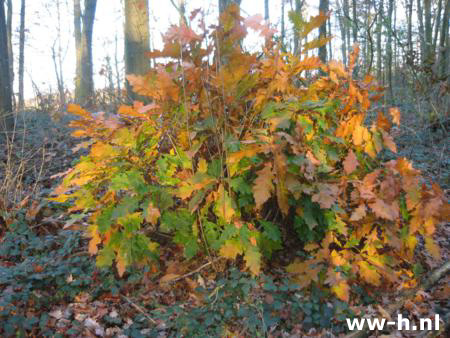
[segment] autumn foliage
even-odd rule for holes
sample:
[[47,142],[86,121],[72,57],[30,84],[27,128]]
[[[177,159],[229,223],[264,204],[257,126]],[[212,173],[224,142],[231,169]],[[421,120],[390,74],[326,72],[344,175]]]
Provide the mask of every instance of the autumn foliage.
[[[438,221],[448,216],[448,205],[440,188],[434,184],[430,189],[422,183],[418,171],[404,158],[382,163],[379,155],[385,148],[396,153],[396,146],[390,134],[391,124],[400,124],[400,112],[392,108],[388,117],[381,110],[370,128],[364,124],[367,111],[380,97],[380,89],[369,75],[360,81],[351,77],[358,53],[357,45],[347,66],[335,61],[323,65],[317,57],[306,55],[306,51],[327,41],[313,40],[304,47],[300,56],[284,52],[276,45],[267,43],[262,54],[244,52],[239,44],[251,28],[266,36],[273,33],[256,17],[243,19],[235,6],[221,17],[221,25],[210,32],[196,11],[190,21],[199,23],[198,32],[185,25],[171,27],[164,37],[165,49],[149,53],[149,57],[160,60],[145,77],[132,76],[128,79],[138,94],[149,98],[148,104],[138,102],[119,108],[119,118],[96,117],[78,106],[70,106],[70,112],[80,117],[71,124],[76,128],[74,136],[90,138],[82,145],[90,147],[89,155],[82,157],[57,190],[56,202],[74,201],[71,211],[89,214],[90,253],[97,254],[98,266],[116,265],[120,275],[132,263],[158,265],[158,245],[153,236],[158,232],[171,234],[172,241],[183,248],[186,260],[201,255],[219,255],[232,260],[242,257],[244,267],[258,275],[274,252],[283,248],[303,249],[304,259],[297,258],[286,268],[301,286],[307,287],[312,283],[329,287],[340,299],[349,300],[351,283],[406,287],[414,285],[414,251],[420,235],[424,238],[426,250],[439,259],[439,249],[432,238]],[[305,36],[328,18],[320,15],[301,25],[298,31]]]

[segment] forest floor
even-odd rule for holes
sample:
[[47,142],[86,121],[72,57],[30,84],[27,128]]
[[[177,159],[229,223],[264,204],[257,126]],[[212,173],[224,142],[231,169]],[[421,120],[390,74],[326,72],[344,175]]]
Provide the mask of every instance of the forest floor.
[[[65,115],[58,123],[45,114],[28,112],[19,115],[14,144],[0,145],[0,169],[1,195],[17,201],[15,209],[0,205],[0,335],[6,337],[12,336],[155,337],[178,336],[212,336],[331,337],[343,335],[347,332],[345,318],[360,316],[396,318],[399,311],[406,318],[433,317],[438,312],[448,328],[450,309],[450,276],[445,276],[429,290],[423,290],[405,299],[401,294],[382,294],[382,289],[367,293],[360,291],[361,296],[358,303],[345,304],[318,288],[306,295],[291,283],[282,270],[273,268],[256,279],[236,269],[227,269],[225,273],[216,273],[207,260],[183,263],[177,248],[166,255],[180,256],[179,264],[168,266],[164,274],[178,274],[182,277],[167,283],[162,276],[143,269],[129,269],[123,278],[119,278],[113,269],[98,269],[87,251],[87,240],[81,231],[86,225],[83,220],[68,218],[64,206],[45,199],[61,179],[62,175],[84,152],[75,148],[80,141],[71,137],[67,122],[71,119]],[[450,140],[444,126],[433,127],[425,126],[413,113],[404,114],[402,124],[394,132],[398,147],[398,154],[383,154],[387,159],[402,156],[412,159],[416,168],[422,171],[427,182],[436,181],[448,194],[450,187],[450,158],[448,154]],[[445,223],[438,227],[436,237],[442,249],[442,262],[433,261],[420,244],[416,253],[423,269],[423,275],[450,259],[450,227]],[[407,337],[427,336],[430,332],[386,332],[370,333],[374,336]],[[440,334],[443,338],[447,334],[441,330]]]

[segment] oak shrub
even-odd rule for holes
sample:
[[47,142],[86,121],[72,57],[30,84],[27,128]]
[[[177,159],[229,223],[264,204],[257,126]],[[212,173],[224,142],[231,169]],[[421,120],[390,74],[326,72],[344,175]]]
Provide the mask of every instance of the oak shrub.
[[[358,51],[356,46],[347,67],[335,60],[323,65],[317,57],[306,55],[306,51],[327,42],[322,39],[304,45],[300,57],[284,52],[275,44],[266,43],[263,54],[243,52],[239,43],[246,35],[249,27],[267,36],[272,32],[256,17],[242,18],[234,6],[222,16],[220,26],[210,31],[199,21],[200,33],[185,25],[171,27],[164,37],[164,50],[149,53],[149,57],[165,61],[156,64],[146,76],[129,76],[128,80],[138,94],[149,98],[149,104],[137,103],[119,108],[119,117],[97,117],[75,105],[69,107],[70,112],[79,116],[72,124],[75,136],[90,138],[83,145],[91,149],[65,178],[54,200],[62,202],[73,199],[72,211],[89,213],[90,252],[97,255],[97,265],[108,266],[115,263],[120,275],[132,263],[158,265],[158,244],[153,239],[156,232],[171,233],[173,242],[183,247],[186,260],[204,254],[221,256],[232,259],[243,256],[243,264],[254,274],[259,274],[263,265],[275,251],[285,247],[303,249],[304,258],[295,260],[286,268],[302,287],[314,283],[327,286],[341,299],[348,300],[351,283],[406,287],[414,285],[414,250],[421,234],[429,252],[439,259],[439,248],[433,240],[436,223],[449,212],[442,190],[434,184],[430,189],[421,183],[419,174],[404,157],[383,163],[378,155],[385,148],[395,152],[397,147],[389,133],[392,123],[401,123],[398,109],[390,109],[390,119],[380,111],[370,128],[364,125],[366,113],[380,95],[380,89],[369,75],[360,81],[351,77]],[[303,37],[326,20],[326,15],[320,15],[300,24],[298,31]]]

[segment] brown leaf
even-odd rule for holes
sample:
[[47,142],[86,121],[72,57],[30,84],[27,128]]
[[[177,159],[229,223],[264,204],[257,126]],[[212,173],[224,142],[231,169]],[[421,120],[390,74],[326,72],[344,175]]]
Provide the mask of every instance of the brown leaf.
[[353,151],[354,150],[350,150],[343,163],[345,173],[348,174],[352,173],[355,170],[359,163],[356,156]]
[[369,204],[370,207],[377,216],[385,219],[393,221],[397,219],[399,216],[399,210],[398,206],[395,201],[394,203],[390,205],[386,203],[381,199],[377,198],[374,202]]
[[257,177],[254,182],[253,188],[252,189],[255,201],[256,207],[259,209],[270,197],[274,187],[272,182],[273,178],[272,167],[269,162],[265,167],[257,172]]

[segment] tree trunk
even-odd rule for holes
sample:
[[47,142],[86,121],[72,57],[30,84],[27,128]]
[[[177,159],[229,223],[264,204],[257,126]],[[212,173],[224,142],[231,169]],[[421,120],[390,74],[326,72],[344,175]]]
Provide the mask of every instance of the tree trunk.
[[267,23],[269,22],[269,0],[264,0],[265,14],[265,16],[264,17]]
[[[149,23],[148,0],[125,0],[125,71],[126,75],[145,75],[148,71],[150,67],[149,59],[144,54],[150,50],[150,36]],[[138,98],[138,96],[134,94],[128,81],[126,81],[127,92],[129,97],[133,100]]]
[[[328,43],[328,60],[332,60],[333,56],[332,55],[332,39],[330,39],[330,41]],[[328,21],[327,19],[328,23],[328,31],[330,35],[332,31],[331,26],[331,17]]]
[[[300,45],[301,41],[299,39],[299,35],[298,28],[296,27],[294,27],[294,38],[293,36],[294,44],[294,49],[293,54],[298,56],[300,52]],[[303,7],[303,2],[300,0],[295,0],[295,12],[299,15],[301,15],[302,5]]]
[[74,4],[75,36],[77,55],[77,65],[75,87],[75,99],[77,103],[89,106],[93,103],[94,93],[93,68],[92,45],[93,27],[94,23],[97,0],[85,0],[84,5],[84,12],[81,16],[80,2],[79,0],[75,0]]
[[350,29],[349,10],[349,0],[343,0],[343,11],[345,20],[344,21],[346,31],[347,45],[347,54],[350,52],[351,48],[351,38]]
[[393,101],[393,97],[392,76],[392,33],[393,35],[392,28],[393,10],[394,4],[394,0],[389,0],[388,3],[388,36],[386,48],[386,74],[388,85],[388,98],[390,103],[394,102]]
[[383,82],[382,67],[382,33],[383,23],[382,25],[384,15],[383,11],[383,0],[381,0],[379,4],[378,14],[377,25],[377,78],[380,84],[381,83]]
[[[324,63],[328,62],[327,61],[327,45],[325,44],[319,47],[319,52],[318,52],[320,60]],[[322,13],[328,13],[328,0],[320,0],[319,7],[319,12]],[[319,28],[319,39],[325,38],[327,34],[327,24],[325,21]]]
[[233,3],[238,5],[239,7],[241,3],[241,0],[219,0],[219,12],[220,14],[224,12],[229,5],[233,4]]
[[281,8],[281,44],[283,49],[286,50],[285,45],[285,41],[284,43],[285,37],[285,0],[280,0],[282,1]]
[[341,45],[341,47],[342,59],[345,66],[347,63],[347,45],[346,34],[345,19],[342,6],[341,5],[339,1],[337,1],[337,9],[339,24],[340,29],[341,33],[341,41],[342,39]]
[[6,131],[11,130],[13,125],[12,110],[12,94],[10,76],[7,34],[6,19],[4,7],[4,0],[0,0],[0,128],[4,128]]
[[357,15],[357,11],[356,0],[352,0],[352,13],[353,17],[352,20],[353,38],[353,42],[355,45],[358,41],[358,26]]
[[[14,89],[14,57],[12,43],[12,21],[13,11],[12,0],[7,0],[7,16],[6,20],[7,26],[8,51],[9,63],[10,76],[11,88],[12,92],[14,92],[13,87]],[[13,105],[14,103],[14,93],[13,95]]]
[[[52,48],[52,54],[53,58],[54,66],[58,89],[60,106],[62,110],[65,105],[65,88],[63,71],[62,62],[62,58],[61,35],[61,17],[60,4],[60,0],[56,0],[57,13],[57,38]],[[57,43],[57,51],[55,51],[55,46]]]
[[423,63],[425,59],[426,50],[425,47],[425,40],[424,25],[422,9],[421,0],[417,0],[417,9],[419,28],[419,32],[420,50],[421,54],[420,57],[421,63]]
[[439,0],[438,2],[438,6],[436,16],[434,31],[433,44],[433,51],[436,52],[437,42],[438,34],[441,27],[440,28],[440,23],[442,8],[442,1],[444,0]]
[[425,26],[425,61],[427,65],[427,66],[431,66],[433,64],[434,60],[434,53],[432,49],[432,33],[431,12],[431,0],[424,0],[424,4]]
[[19,98],[18,107],[21,111],[24,107],[24,60],[25,54],[24,56],[25,42],[25,12],[26,8],[25,4],[25,0],[22,0],[21,3],[20,19],[19,50],[19,68],[18,72],[19,80]]
[[448,71],[450,52],[449,29],[449,20],[450,0],[445,0],[445,4],[443,16],[442,21],[442,26],[440,35],[439,48],[439,76],[443,79],[448,79]]
[[407,0],[407,38],[408,52],[412,52],[413,47],[412,46],[412,16],[413,4],[413,0]]

